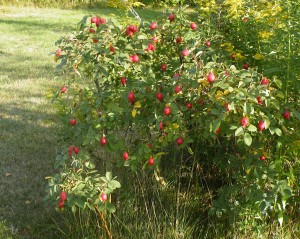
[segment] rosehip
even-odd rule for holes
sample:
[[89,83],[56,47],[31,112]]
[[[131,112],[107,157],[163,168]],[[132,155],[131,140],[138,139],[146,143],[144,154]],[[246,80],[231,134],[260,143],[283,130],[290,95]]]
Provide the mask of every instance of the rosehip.
[[64,201],[67,200],[67,193],[64,191],[63,190],[60,194],[60,201]]
[[130,61],[133,61],[131,62],[135,63],[139,62],[139,58],[137,54],[135,54],[129,57]]
[[248,118],[247,117],[243,117],[240,122],[242,126],[242,127],[246,127],[248,124]]
[[150,29],[153,30],[157,28],[157,22],[152,22],[150,25]]
[[183,144],[184,141],[182,137],[178,137],[176,140],[177,145],[179,145],[179,146]]
[[249,64],[245,63],[243,66],[244,69],[247,70],[248,70],[249,66]]
[[58,206],[61,210],[64,206],[64,201],[60,201],[58,204]]
[[161,66],[161,70],[164,71],[166,71],[167,67],[167,65],[166,64],[162,64]]
[[205,44],[207,47],[210,47],[211,43],[210,41],[206,41]]
[[170,22],[174,21],[175,17],[175,15],[171,13],[168,18]]
[[120,78],[120,81],[123,86],[126,84],[127,79],[125,77],[121,77],[123,78]]
[[289,119],[290,117],[290,112],[287,110],[285,110],[282,115],[284,115],[282,116],[286,119]]
[[78,154],[80,151],[81,150],[77,147],[74,147],[73,150],[75,154]]
[[156,98],[160,101],[164,100],[163,99],[163,94],[160,92],[159,91],[156,95]]
[[265,127],[265,122],[263,121],[261,121],[259,122],[257,127],[258,127],[259,132],[263,132],[262,131]]
[[122,156],[125,161],[128,160],[129,156],[128,152],[123,152],[123,155]]
[[190,22],[190,27],[192,30],[196,30],[197,26],[196,23],[192,22],[191,24]]
[[71,118],[69,122],[71,126],[72,126],[76,125],[76,119],[72,118],[72,120]]
[[184,58],[185,57],[189,55],[189,50],[185,49],[184,49],[181,54]]
[[100,144],[103,146],[107,144],[107,140],[106,137],[102,137],[100,140]]
[[211,72],[210,72],[207,77],[207,80],[210,82],[208,83],[213,83],[215,80],[215,75]]
[[177,95],[180,91],[181,93],[181,86],[179,84],[178,86],[176,86],[174,91]]
[[61,89],[61,93],[65,93],[67,90],[66,86],[62,86]]
[[103,193],[102,195],[101,193],[101,199],[104,203],[108,198],[107,194]]
[[263,161],[266,159],[265,156],[260,156],[260,160]]
[[268,85],[269,82],[267,78],[263,77],[261,81],[261,85]]
[[170,115],[171,113],[171,108],[169,107],[165,107],[164,110],[164,114],[166,115]]
[[130,91],[132,92],[129,92],[127,97],[129,102],[134,103],[135,99],[135,97],[134,92]]
[[176,43],[181,43],[182,42],[182,38],[181,37],[177,37],[179,38],[176,38]]
[[189,102],[188,102],[185,104],[188,109],[191,109],[192,108],[192,104]]
[[148,160],[148,162],[149,166],[153,166],[154,164],[154,158],[150,157]]

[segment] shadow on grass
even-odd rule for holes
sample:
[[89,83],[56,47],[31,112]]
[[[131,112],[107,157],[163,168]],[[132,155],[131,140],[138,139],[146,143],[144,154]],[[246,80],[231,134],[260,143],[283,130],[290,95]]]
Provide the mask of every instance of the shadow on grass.
[[53,111],[49,110],[49,106],[47,100],[43,101],[39,100],[33,102],[29,99],[44,99],[43,93],[34,93],[26,92],[26,86],[24,90],[18,89],[7,89],[6,93],[10,94],[10,91],[20,96],[20,100],[16,102],[2,102],[6,100],[0,96],[0,150],[1,154],[0,167],[0,192],[2,192],[0,198],[0,221],[5,220],[5,226],[8,228],[14,228],[14,231],[23,238],[42,238],[31,235],[31,230],[39,224],[46,220],[49,220],[50,215],[54,213],[56,202],[51,203],[43,201],[46,195],[46,182],[45,177],[53,174],[53,164],[55,156],[55,144],[54,129],[55,115]]

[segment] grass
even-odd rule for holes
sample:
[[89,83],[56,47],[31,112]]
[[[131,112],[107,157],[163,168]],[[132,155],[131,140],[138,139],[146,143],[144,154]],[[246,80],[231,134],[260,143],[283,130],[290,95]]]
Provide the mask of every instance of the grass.
[[[1,154],[0,167],[0,202],[0,238],[50,238],[49,232],[52,228],[52,217],[59,217],[54,209],[57,203],[49,204],[43,200],[46,195],[45,187],[47,183],[45,177],[53,173],[53,163],[55,156],[55,147],[56,143],[55,132],[56,115],[54,110],[46,96],[50,88],[60,87],[60,83],[53,80],[55,69],[55,64],[53,60],[53,54],[56,49],[54,43],[60,36],[69,34],[76,29],[76,25],[83,16],[98,13],[107,18],[112,17],[117,19],[118,11],[111,9],[101,9],[100,14],[97,9],[67,10],[53,9],[23,8],[7,6],[0,6],[0,13],[0,73],[0,150]],[[141,14],[147,19],[152,19],[157,12],[146,10],[140,10]]]

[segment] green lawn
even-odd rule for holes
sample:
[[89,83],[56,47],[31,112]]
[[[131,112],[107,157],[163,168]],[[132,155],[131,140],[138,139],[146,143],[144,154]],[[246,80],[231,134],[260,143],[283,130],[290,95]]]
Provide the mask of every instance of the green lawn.
[[[55,207],[56,203],[50,204],[44,201],[46,194],[46,182],[45,177],[53,174],[53,163],[55,156],[55,146],[56,142],[55,133],[55,125],[56,121],[55,112],[46,95],[52,87],[60,87],[60,83],[53,80],[55,69],[55,64],[53,60],[53,54],[56,49],[54,42],[62,35],[67,35],[76,29],[76,25],[84,15],[94,14],[97,10],[67,10],[6,7],[1,6],[0,12],[0,138],[0,238],[50,238],[51,222],[53,217],[58,217]],[[107,18],[111,17],[118,18],[111,14],[119,14],[115,9],[100,9],[98,14]],[[145,18],[152,18],[159,13],[143,9],[142,13]]]

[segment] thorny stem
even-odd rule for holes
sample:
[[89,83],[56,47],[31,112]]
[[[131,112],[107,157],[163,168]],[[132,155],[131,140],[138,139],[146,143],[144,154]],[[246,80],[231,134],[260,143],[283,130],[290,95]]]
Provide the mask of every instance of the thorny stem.
[[110,232],[105,219],[103,215],[100,211],[97,205],[94,205],[95,209],[98,214],[100,218],[103,223],[103,225],[105,229],[109,239],[112,239],[112,236]]

